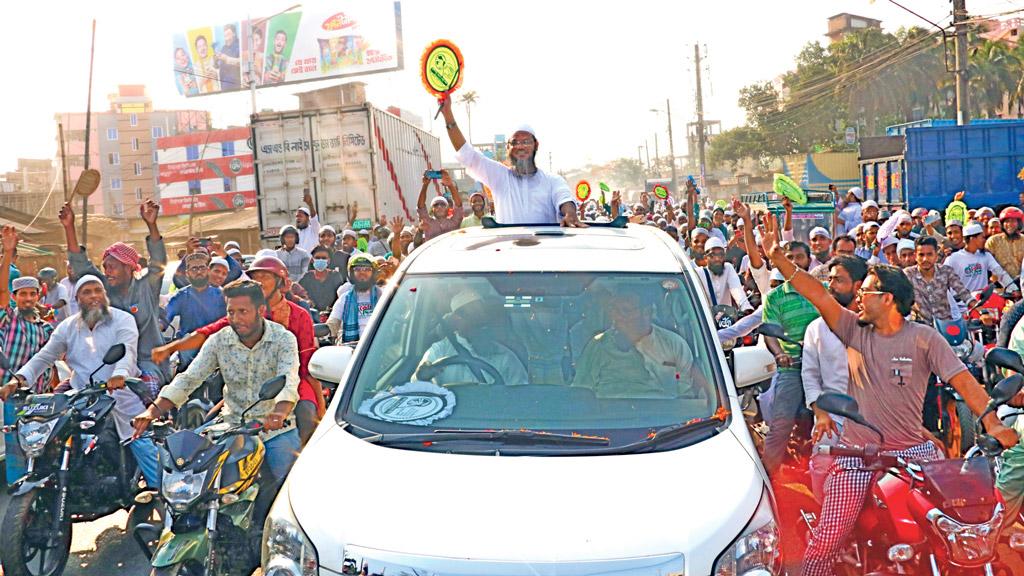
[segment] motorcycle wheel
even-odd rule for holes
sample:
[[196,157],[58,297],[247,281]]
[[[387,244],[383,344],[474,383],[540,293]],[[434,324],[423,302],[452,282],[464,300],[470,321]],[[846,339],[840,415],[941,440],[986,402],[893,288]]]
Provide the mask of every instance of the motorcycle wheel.
[[956,404],[956,410],[959,422],[960,432],[961,430],[960,439],[961,455],[965,454],[967,450],[975,445],[975,432],[974,423],[976,417],[965,402],[958,401]]
[[187,563],[176,564],[169,566],[153,568],[151,572],[151,576],[205,576],[206,572],[204,567],[198,563],[186,562]]
[[205,424],[206,412],[201,407],[194,404],[187,404],[179,410],[175,420],[175,425],[178,430],[194,430]]
[[63,535],[54,546],[46,545],[52,524],[52,514],[56,499],[56,493],[52,490],[33,490],[25,494],[13,497],[10,501],[0,531],[4,535],[0,542],[0,563],[6,576],[56,576],[62,573],[70,557],[71,539],[71,523],[69,518],[62,526]]
[[[158,499],[154,498],[149,504],[134,504],[129,511],[126,526],[126,532],[130,537],[133,536],[135,527],[140,524],[145,523],[153,525],[159,528],[163,526],[165,510]],[[155,550],[159,535],[156,540],[149,541],[147,544],[150,551],[150,557]]]

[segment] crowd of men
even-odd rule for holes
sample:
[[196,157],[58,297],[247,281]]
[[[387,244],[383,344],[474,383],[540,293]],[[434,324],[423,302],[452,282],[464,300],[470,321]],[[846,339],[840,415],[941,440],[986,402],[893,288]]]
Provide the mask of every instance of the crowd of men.
[[[162,304],[161,285],[169,257],[157,224],[160,206],[149,200],[139,210],[148,230],[145,258],[131,245],[119,241],[103,251],[97,266],[77,241],[74,212],[66,203],[59,217],[67,238],[67,276],[47,267],[34,276],[21,275],[12,263],[19,239],[14,227],[3,227],[0,269],[0,344],[8,362],[0,378],[0,400],[22,386],[37,392],[89,386],[86,378],[109,344],[126,343],[126,360],[97,374],[116,397],[115,419],[121,439],[138,438],[130,444],[149,486],[159,484],[155,445],[140,435],[152,421],[180,406],[217,370],[224,379],[222,414],[230,421],[256,398],[260,382],[284,374],[287,382],[279,396],[250,413],[263,421],[267,463],[276,477],[283,477],[325,411],[324,393],[307,366],[318,343],[313,324],[326,323],[338,344],[358,342],[398,263],[429,239],[461,228],[480,225],[491,213],[498,222],[582,227],[622,217],[663,230],[692,258],[712,306],[733,306],[743,318],[718,336],[729,341],[765,322],[781,325],[787,341],[766,339],[778,367],[764,415],[769,427],[762,460],[769,474],[776,477],[784,465],[788,440],[801,410],[814,411],[813,441],[861,444],[877,440],[864,427],[837,419],[815,406],[823,391],[849,392],[885,436],[884,450],[915,458],[942,457],[921,410],[938,379],[954,387],[977,414],[986,404],[986,393],[931,324],[960,316],[993,278],[1011,298],[1019,294],[1018,279],[1024,266],[1024,213],[1017,207],[967,210],[963,221],[918,208],[885,210],[854,187],[843,197],[832,229],[815,227],[805,242],[794,237],[792,207],[786,200],[781,222],[738,201],[693,212],[645,194],[629,205],[617,191],[608,201],[577,202],[562,178],[542,172],[534,163],[539,144],[536,132],[525,124],[512,134],[508,166],[485,157],[465,141],[446,100],[442,107],[449,138],[468,174],[492,191],[493,206],[482,192],[464,196],[447,173],[424,173],[415,222],[381,216],[373,228],[340,231],[322,222],[307,192],[292,224],[281,229],[278,246],[244,258],[238,243],[190,238],[174,274],[175,293]],[[824,506],[805,559],[804,574],[829,574],[840,544],[850,532],[871,480],[851,458],[811,461],[814,491]],[[1008,466],[999,486],[1014,516],[1024,494],[1024,476]],[[1018,434],[990,416],[984,426],[1007,447],[1015,446]],[[124,390],[126,378],[140,378],[150,392],[142,397]],[[52,366],[62,358],[74,372],[69,382],[60,382]],[[1024,325],[1013,327],[1011,343],[1024,353]],[[1024,459],[1024,448],[1014,447],[1006,459]],[[14,413],[5,402],[4,424],[14,423]]]

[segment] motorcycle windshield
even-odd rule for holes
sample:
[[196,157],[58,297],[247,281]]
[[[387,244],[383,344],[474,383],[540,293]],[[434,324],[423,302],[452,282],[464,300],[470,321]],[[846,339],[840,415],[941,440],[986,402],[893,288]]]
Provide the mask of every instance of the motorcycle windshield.
[[973,458],[968,460],[940,460],[920,463],[925,479],[924,490],[930,501],[948,515],[964,523],[973,524],[984,522],[991,518],[996,501],[993,474],[987,458]]
[[217,446],[204,437],[191,430],[182,430],[167,437],[165,447],[172,460],[173,464],[179,469],[196,471],[204,469],[210,460],[212,455],[219,451]]
[[36,394],[28,397],[25,404],[18,412],[18,416],[24,420],[46,420],[52,418],[61,413],[66,409],[70,401],[69,396],[62,394]]

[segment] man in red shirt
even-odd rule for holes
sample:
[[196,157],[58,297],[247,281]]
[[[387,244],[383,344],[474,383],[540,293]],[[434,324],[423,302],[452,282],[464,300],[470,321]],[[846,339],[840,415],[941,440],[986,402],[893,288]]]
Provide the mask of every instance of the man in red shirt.
[[[325,410],[323,394],[320,382],[311,376],[308,369],[308,362],[317,347],[311,316],[304,309],[284,296],[290,285],[287,268],[277,257],[265,256],[254,261],[247,271],[250,278],[261,284],[268,305],[267,318],[282,325],[296,337],[299,353],[299,399],[294,409],[300,436],[303,445],[308,441]],[[154,349],[153,358],[165,358],[175,351],[198,349],[212,335],[229,326],[228,317],[224,318],[197,329],[186,337]]]

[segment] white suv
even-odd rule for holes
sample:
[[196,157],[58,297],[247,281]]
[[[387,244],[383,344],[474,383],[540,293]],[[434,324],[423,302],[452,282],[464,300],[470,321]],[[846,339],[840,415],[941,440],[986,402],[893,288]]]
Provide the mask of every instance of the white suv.
[[319,349],[309,365],[314,377],[341,384],[326,417],[295,464],[270,513],[264,534],[263,567],[267,576],[321,574],[556,575],[781,574],[778,529],[768,482],[740,411],[735,388],[769,379],[775,365],[764,348],[740,348],[726,354],[718,343],[695,269],[676,242],[655,227],[629,225],[568,229],[553,227],[508,227],[465,229],[444,235],[416,250],[399,270],[355,349],[341,346]]

